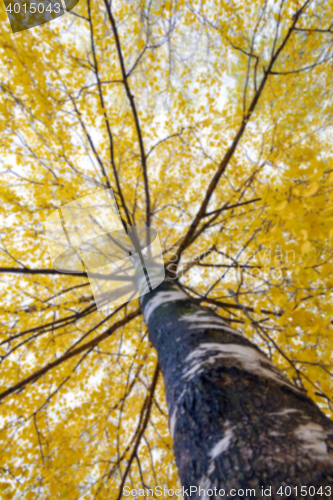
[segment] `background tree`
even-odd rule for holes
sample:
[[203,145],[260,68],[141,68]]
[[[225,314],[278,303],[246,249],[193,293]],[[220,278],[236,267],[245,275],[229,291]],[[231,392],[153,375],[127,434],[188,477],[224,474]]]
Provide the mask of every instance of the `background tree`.
[[169,433],[163,383],[138,300],[104,314],[97,312],[86,276],[60,275],[50,269],[43,224],[49,213],[73,199],[112,186],[125,223],[153,225],[162,240],[167,271],[197,303],[211,308],[264,352],[298,390],[312,398],[329,417],[332,410],[332,271],[331,256],[333,196],[333,170],[330,144],[333,107],[331,93],[333,5],[331,1],[227,2],[221,1],[125,1],[113,3],[82,0],[73,12],[51,23],[12,36],[5,12],[2,8],[0,125],[1,171],[1,378],[3,388],[1,410],[1,498],[101,498],[120,498],[122,484],[175,487],[179,485]]

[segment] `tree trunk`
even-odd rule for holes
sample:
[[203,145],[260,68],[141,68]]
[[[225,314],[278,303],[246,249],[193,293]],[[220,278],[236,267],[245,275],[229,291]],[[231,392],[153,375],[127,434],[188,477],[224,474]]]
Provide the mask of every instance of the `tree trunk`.
[[306,395],[296,388],[269,360],[261,351],[239,332],[231,327],[211,310],[199,306],[173,282],[166,280],[154,291],[142,297],[141,303],[150,339],[157,351],[161,370],[164,378],[169,415],[169,425],[174,444],[174,452],[181,482],[184,488],[184,499],[192,486],[192,498],[199,497],[199,485],[201,489],[200,498],[214,497],[291,499],[298,498],[331,498],[331,486],[333,491],[333,424]]

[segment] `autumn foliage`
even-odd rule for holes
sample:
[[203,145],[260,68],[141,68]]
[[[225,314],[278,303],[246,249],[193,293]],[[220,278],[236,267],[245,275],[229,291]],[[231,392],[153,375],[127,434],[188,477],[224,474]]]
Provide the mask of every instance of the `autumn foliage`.
[[50,212],[79,197],[112,187],[125,225],[151,225],[158,230],[168,274],[203,305],[210,306],[262,348],[299,388],[303,389],[330,417],[332,413],[333,287],[332,244],[333,239],[332,70],[333,42],[333,4],[331,0],[281,1],[174,0],[82,0],[72,12],[50,23],[13,35],[1,3],[0,129],[1,173],[0,182],[1,238],[0,343],[2,392],[0,410],[0,495],[2,499],[120,499],[122,482],[135,487],[179,486],[169,433],[163,384],[137,299],[115,310],[97,311],[86,275],[72,276],[52,272],[43,225]]

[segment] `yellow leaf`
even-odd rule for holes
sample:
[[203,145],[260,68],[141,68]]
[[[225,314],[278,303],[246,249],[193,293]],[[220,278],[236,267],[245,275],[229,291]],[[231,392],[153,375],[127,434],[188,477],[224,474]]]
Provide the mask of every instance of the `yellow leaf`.
[[311,250],[312,247],[310,242],[308,241],[307,241],[302,245],[301,250],[302,254],[308,254]]
[[254,310],[255,314],[256,314],[260,315],[261,313],[261,308],[260,303],[257,303],[254,308]]
[[275,207],[275,211],[280,211],[284,210],[287,206],[289,201],[285,200],[284,201],[280,203],[280,204]]
[[301,232],[301,233],[303,237],[303,241],[307,241],[308,239],[308,232],[306,230],[302,229]]
[[318,191],[319,187],[320,187],[318,182],[313,182],[309,187],[304,193],[303,196],[305,197],[309,197],[313,195]]

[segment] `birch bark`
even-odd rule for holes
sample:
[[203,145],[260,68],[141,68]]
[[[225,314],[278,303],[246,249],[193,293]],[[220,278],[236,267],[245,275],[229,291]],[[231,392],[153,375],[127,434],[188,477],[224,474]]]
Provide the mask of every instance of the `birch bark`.
[[[165,280],[156,290],[142,297],[141,304],[150,339],[156,349],[165,385],[169,416],[169,425],[174,444],[174,452],[181,482],[185,489],[195,486],[204,490],[213,489],[213,499],[222,487],[227,495],[233,489],[242,489],[245,495],[238,494],[232,498],[268,498],[262,494],[262,488],[272,488],[272,499],[290,498],[331,498],[333,491],[333,424],[307,396],[293,385],[270,361],[267,356],[238,331],[231,327],[212,311],[198,305],[174,282]],[[291,496],[285,491],[285,486],[291,486]],[[201,492],[200,499],[205,498],[205,493]],[[317,493],[321,486],[323,494]],[[278,491],[288,494],[279,495]]]

